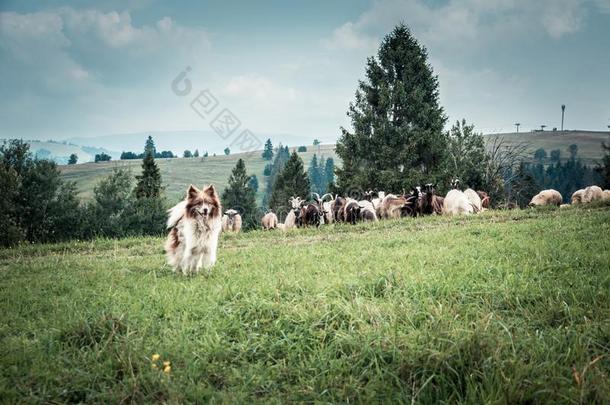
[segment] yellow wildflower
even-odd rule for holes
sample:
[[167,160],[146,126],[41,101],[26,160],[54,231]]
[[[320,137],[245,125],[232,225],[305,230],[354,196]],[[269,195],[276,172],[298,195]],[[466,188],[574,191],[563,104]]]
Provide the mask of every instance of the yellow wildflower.
[[163,364],[164,367],[170,366],[171,365],[170,361],[164,361]]
[[171,371],[171,366],[169,365],[164,366],[164,370],[163,368],[164,373],[169,374]]
[[152,361],[156,361],[160,359],[160,355],[158,354],[153,354],[152,357]]

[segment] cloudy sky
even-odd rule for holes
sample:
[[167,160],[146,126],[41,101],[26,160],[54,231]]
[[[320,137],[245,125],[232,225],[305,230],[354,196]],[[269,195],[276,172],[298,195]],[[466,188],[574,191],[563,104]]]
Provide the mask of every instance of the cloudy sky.
[[[542,125],[560,126],[560,104],[566,103],[566,128],[604,130],[610,123],[610,0],[455,0],[435,1],[413,0],[367,0],[294,2],[276,1],[253,2],[207,1],[158,2],[153,0],[109,1],[102,7],[99,1],[0,1],[0,137],[23,137],[27,139],[63,138],[134,132],[207,129],[210,123],[190,109],[190,100],[202,90],[209,89],[222,107],[229,108],[247,128],[260,133],[288,133],[332,142],[340,135],[339,126],[349,125],[345,112],[364,73],[365,59],[375,53],[381,38],[401,21],[409,25],[418,39],[428,48],[432,66],[439,77],[442,104],[451,121],[464,117],[485,132],[511,131],[516,121],[526,130]],[[188,66],[192,92],[180,97],[172,91],[171,82]]]

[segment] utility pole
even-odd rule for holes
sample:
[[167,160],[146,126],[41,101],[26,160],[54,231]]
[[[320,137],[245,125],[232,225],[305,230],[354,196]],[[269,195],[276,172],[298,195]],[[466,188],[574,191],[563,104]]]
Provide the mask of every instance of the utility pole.
[[561,107],[562,111],[561,126],[561,131],[565,130],[564,129],[564,119],[565,107],[567,106],[563,105]]
[[513,124],[516,126],[516,132],[519,133],[519,126],[522,124],[518,123]]

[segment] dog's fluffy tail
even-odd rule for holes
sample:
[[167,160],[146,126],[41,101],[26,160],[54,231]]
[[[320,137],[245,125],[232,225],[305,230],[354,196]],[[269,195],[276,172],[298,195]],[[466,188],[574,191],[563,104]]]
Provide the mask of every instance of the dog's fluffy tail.
[[173,227],[177,225],[178,223],[186,213],[186,207],[187,203],[186,201],[182,201],[167,211],[169,215],[166,226],[168,229]]

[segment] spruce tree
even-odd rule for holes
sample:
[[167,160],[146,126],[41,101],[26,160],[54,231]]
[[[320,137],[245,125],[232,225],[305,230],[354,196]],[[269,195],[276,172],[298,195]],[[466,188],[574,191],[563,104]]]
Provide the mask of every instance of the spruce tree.
[[145,144],[145,148],[144,152],[145,154],[148,153],[152,154],[153,157],[156,156],[156,149],[154,141],[152,137],[152,136],[149,135],[147,139]]
[[278,174],[279,174],[290,157],[287,145],[285,148],[279,143],[275,156],[273,163],[270,165],[268,165],[269,169],[265,168],[265,172],[264,172],[267,177],[266,182],[266,186],[265,195],[263,199],[263,206],[268,207],[271,196],[276,179]]
[[[155,198],[160,196],[162,187],[160,170],[157,165],[153,154],[150,149],[146,149],[145,155],[142,164],[142,171],[141,175],[136,176],[137,182],[134,192],[137,198]],[[148,140],[147,142],[147,148],[148,146]]]
[[441,177],[446,157],[446,135],[442,132],[446,119],[439,101],[438,80],[428,62],[427,50],[414,38],[407,26],[400,24],[382,41],[377,56],[368,59],[366,69],[366,80],[359,83],[354,102],[350,104],[348,115],[352,121],[353,133],[344,128],[336,149],[344,167],[337,169],[338,187],[344,190],[355,188],[366,189],[378,187],[388,191],[398,191],[424,181],[437,181]]
[[324,191],[325,193],[329,191],[328,185],[333,184],[334,184],[334,162],[333,158],[327,158],[324,167]]
[[272,160],[274,155],[272,143],[270,139],[267,139],[264,148],[262,155],[263,159],[268,161]]
[[310,184],[306,171],[305,173],[303,162],[296,152],[293,152],[283,169],[278,175],[274,184],[269,204],[270,208],[276,212],[285,212],[288,204],[288,199],[293,196],[305,199],[309,198],[310,192]]
[[256,215],[257,211],[255,196],[255,191],[249,186],[250,178],[246,173],[246,168],[243,160],[239,159],[233,169],[229,179],[227,188],[222,192],[222,202],[224,209],[233,209],[238,210],[242,218],[242,227],[245,229],[252,229],[256,227],[257,221]]
[[314,154],[311,160],[310,165],[308,169],[309,180],[311,185],[311,192],[321,193],[322,185],[322,175],[316,154]]

